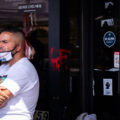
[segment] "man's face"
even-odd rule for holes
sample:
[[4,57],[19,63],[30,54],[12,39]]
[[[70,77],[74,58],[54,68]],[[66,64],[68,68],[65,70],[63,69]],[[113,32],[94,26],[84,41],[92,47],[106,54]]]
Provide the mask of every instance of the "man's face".
[[12,50],[15,46],[16,45],[13,35],[13,33],[7,32],[2,32],[0,35],[0,52],[3,52]]

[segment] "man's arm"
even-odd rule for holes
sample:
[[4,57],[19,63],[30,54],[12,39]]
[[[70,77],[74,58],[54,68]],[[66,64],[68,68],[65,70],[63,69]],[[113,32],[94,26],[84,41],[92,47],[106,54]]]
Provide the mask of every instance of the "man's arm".
[[7,88],[0,86],[0,108],[4,106],[5,104],[13,95]]

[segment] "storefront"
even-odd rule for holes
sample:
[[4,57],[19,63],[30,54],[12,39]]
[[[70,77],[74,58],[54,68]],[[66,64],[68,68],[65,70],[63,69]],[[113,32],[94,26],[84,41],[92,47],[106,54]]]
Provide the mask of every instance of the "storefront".
[[36,51],[35,57],[32,61],[36,68],[39,74],[41,87],[40,94],[36,110],[35,116],[35,120],[74,120],[81,114],[85,112],[89,114],[93,113],[97,115],[98,120],[115,120],[120,119],[119,111],[120,103],[119,105],[120,83],[120,63],[119,59],[120,57],[119,24],[119,20],[120,12],[119,14],[120,3],[118,0],[114,1],[103,0],[99,1],[91,0],[76,0],[72,1],[66,0],[0,0],[0,27],[3,27],[7,24],[14,24],[19,27],[22,27],[28,39],[29,32],[33,33],[30,40]]
[[[89,1],[88,0],[69,2],[71,1],[53,1],[49,2],[50,6],[49,29],[49,56],[54,55],[53,59],[51,60],[50,67],[50,82],[49,86],[50,108],[51,115],[53,119],[74,119],[80,114],[86,112],[89,114],[94,113],[97,115],[98,120],[115,120],[120,119],[120,113],[119,109],[120,105],[119,103],[120,95],[119,97],[120,89],[120,55],[119,26],[119,20],[120,12],[119,14],[120,2],[118,1],[107,0],[97,1],[93,0]],[[54,64],[57,68],[52,70]],[[58,58],[61,61],[58,64]],[[61,51],[65,51],[62,54]],[[53,51],[51,52],[51,47]],[[58,118],[59,114],[61,116]],[[53,52],[54,50],[57,52]],[[68,57],[68,61],[66,60]],[[65,61],[65,65],[63,64]],[[66,57],[66,59],[63,58]]]
[[[93,46],[93,72],[94,90],[95,90],[94,97],[95,98],[94,101],[95,111],[98,116],[99,119],[106,120],[116,120],[120,119],[120,113],[119,109],[120,105],[119,102],[120,98],[120,94],[119,92],[120,88],[119,84],[120,80],[120,42],[119,33],[120,27],[119,29],[120,22],[119,24],[120,12],[119,13],[120,6],[120,2],[117,0],[115,1],[111,0],[109,1],[103,0],[101,1],[94,1],[94,9],[93,11],[94,15],[94,19]],[[100,104],[101,102],[101,106]]]
[[36,68],[38,72],[40,80],[40,93],[38,102],[34,118],[36,120],[41,119],[41,120],[45,119],[47,120],[49,119],[49,115],[48,94],[48,78],[49,80],[48,71],[48,0],[5,0],[0,0],[0,29],[5,27],[6,26],[12,25],[18,27],[22,29],[26,36],[27,41],[34,47],[35,51],[36,55],[35,53],[34,59],[30,59]]
[[49,83],[49,95],[50,115],[50,120],[75,120],[77,116],[84,112],[93,113],[93,104],[92,89],[91,68],[91,55],[92,49],[91,51],[92,42],[90,41],[93,36],[92,37],[93,32],[91,27],[93,23],[91,14],[92,12],[91,5],[92,5],[91,1],[83,0],[85,1],[74,0],[76,1],[62,0],[54,0],[49,2],[49,56],[50,60]]

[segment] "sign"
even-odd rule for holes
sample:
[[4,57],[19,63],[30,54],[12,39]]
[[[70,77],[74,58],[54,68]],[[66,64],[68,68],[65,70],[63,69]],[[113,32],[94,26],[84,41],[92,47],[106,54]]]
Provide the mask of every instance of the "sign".
[[34,3],[32,4],[22,4],[18,5],[18,9],[19,11],[28,12],[33,12],[37,10],[39,10],[44,11],[45,7],[45,4],[43,3]]
[[36,110],[34,114],[34,120],[49,120],[49,112],[48,111],[44,111]]
[[114,67],[116,68],[120,68],[120,52],[119,51],[115,51],[114,54]]
[[110,6],[114,6],[114,3],[112,2],[105,2],[105,9],[106,9]]
[[111,47],[115,44],[116,40],[116,36],[115,35],[112,31],[109,31],[105,33],[103,39],[105,45],[110,48]]
[[104,27],[105,22],[108,26],[113,26],[114,24],[114,19],[112,17],[111,19],[107,19],[101,20],[101,27]]
[[112,79],[107,78],[109,79],[105,78],[103,80],[103,95],[110,96],[114,95],[113,94],[112,81]]

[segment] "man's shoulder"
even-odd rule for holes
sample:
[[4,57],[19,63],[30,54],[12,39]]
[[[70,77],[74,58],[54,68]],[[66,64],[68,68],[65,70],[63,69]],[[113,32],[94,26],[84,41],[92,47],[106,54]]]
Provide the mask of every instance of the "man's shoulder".
[[25,58],[20,59],[20,60],[13,65],[13,66],[18,67],[22,67],[27,68],[34,67],[30,61],[25,57]]
[[33,71],[34,73],[35,69],[35,68],[31,62],[26,58],[23,58],[21,59],[13,65],[10,69],[10,71],[14,72],[13,71],[16,73],[16,72],[21,73],[19,72],[24,72],[29,73],[27,72]]

